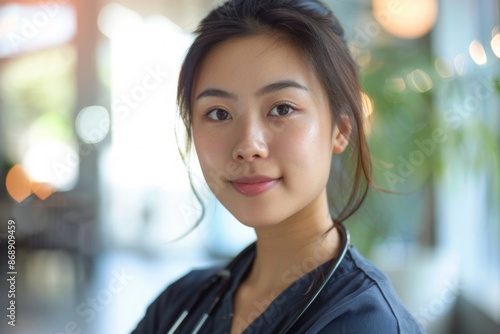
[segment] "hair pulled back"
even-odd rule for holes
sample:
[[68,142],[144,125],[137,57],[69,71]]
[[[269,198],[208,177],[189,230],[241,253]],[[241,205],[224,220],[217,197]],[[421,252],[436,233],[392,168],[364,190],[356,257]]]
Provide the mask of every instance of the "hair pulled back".
[[[318,0],[229,0],[213,10],[203,19],[195,32],[195,40],[188,51],[181,68],[178,84],[177,101],[187,135],[186,146],[181,154],[185,162],[192,143],[191,131],[192,117],[192,97],[193,83],[200,66],[208,52],[221,43],[233,38],[253,36],[261,34],[273,35],[291,44],[303,53],[312,66],[327,95],[334,122],[338,126],[341,133],[349,139],[349,145],[343,156],[339,179],[335,183],[336,187],[341,185],[343,189],[329,194],[330,208],[335,224],[340,223],[356,212],[366,197],[371,179],[371,162],[364,131],[365,114],[362,102],[361,88],[358,77],[357,65],[351,55],[344,39],[344,32],[339,22],[330,9]],[[194,188],[197,199],[201,199]],[[336,178],[333,173],[329,176]]]

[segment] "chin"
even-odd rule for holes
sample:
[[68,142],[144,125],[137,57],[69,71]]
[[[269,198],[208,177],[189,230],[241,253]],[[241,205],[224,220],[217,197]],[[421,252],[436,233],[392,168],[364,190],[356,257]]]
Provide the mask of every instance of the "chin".
[[242,195],[235,194],[237,195],[233,197],[219,198],[219,200],[232,215],[241,223],[246,226],[254,228],[261,227],[270,227],[278,224],[287,218],[293,212],[288,212],[289,207],[283,208],[284,203],[273,201],[274,197],[266,198],[265,196],[249,198],[242,200],[237,197]]
[[255,228],[269,227],[274,226],[280,223],[284,219],[280,219],[276,214],[270,215],[265,215],[261,214],[257,215],[254,212],[247,215],[234,215],[237,220],[244,225],[248,227]]

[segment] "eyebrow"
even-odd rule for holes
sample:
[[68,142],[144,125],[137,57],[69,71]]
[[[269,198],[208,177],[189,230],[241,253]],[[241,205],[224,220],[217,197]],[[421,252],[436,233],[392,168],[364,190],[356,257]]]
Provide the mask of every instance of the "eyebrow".
[[275,82],[261,88],[257,91],[256,96],[260,96],[271,93],[277,91],[289,88],[295,88],[303,90],[308,91],[307,87],[295,81],[291,80],[283,80],[281,81]]
[[[271,93],[277,91],[289,88],[295,88],[303,90],[308,91],[307,87],[295,81],[291,80],[282,80],[270,84],[263,87],[258,90],[255,95],[260,96]],[[200,93],[196,98],[196,100],[205,97],[217,97],[235,100],[238,100],[238,97],[234,94],[220,89],[212,88],[207,88]]]
[[225,91],[220,89],[213,88],[209,88],[204,90],[196,97],[196,101],[204,97],[217,97],[229,99],[236,100],[238,99],[236,95]]

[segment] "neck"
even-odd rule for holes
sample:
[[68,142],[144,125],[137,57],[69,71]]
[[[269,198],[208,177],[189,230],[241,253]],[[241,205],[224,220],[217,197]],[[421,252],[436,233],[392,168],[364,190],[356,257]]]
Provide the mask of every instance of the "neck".
[[[257,240],[257,254],[251,270],[244,283],[256,290],[264,293],[274,291],[282,291],[302,276],[336,256],[340,247],[340,238],[337,230],[332,228],[333,222],[328,211],[328,207],[326,202],[308,213],[302,212],[272,227],[256,228]],[[331,230],[325,234],[330,228]]]

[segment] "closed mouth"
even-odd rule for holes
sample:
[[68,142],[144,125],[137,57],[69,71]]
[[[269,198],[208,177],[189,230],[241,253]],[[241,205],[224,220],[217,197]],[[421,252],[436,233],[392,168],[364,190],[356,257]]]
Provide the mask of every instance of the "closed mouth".
[[272,178],[259,176],[259,177],[253,176],[255,177],[250,177],[240,178],[231,182],[234,189],[241,194],[248,196],[254,196],[259,195],[273,188],[276,184],[282,180],[282,177],[278,178]]

